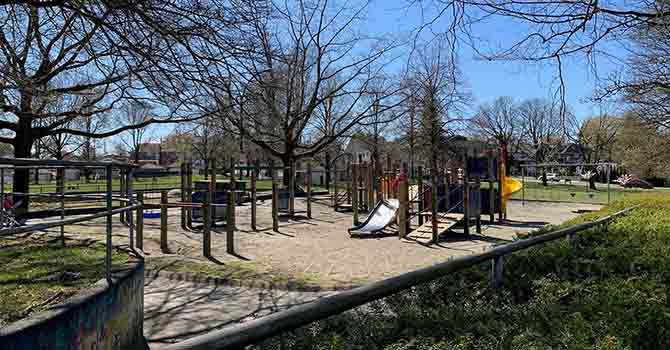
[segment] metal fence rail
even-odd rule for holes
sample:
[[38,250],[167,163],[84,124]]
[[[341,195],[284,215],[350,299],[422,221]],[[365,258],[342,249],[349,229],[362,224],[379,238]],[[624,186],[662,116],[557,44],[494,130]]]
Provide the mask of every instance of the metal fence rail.
[[[0,196],[4,210],[4,199],[6,195],[20,195],[26,198],[35,197],[55,198],[60,199],[61,209],[61,215],[59,220],[51,220],[13,227],[0,227],[0,237],[49,229],[55,227],[61,227],[61,237],[64,243],[64,226],[92,220],[97,218],[106,217],[106,239],[105,270],[107,280],[111,282],[112,246],[112,218],[114,214],[128,213],[128,222],[130,245],[133,249],[133,233],[134,227],[131,214],[134,210],[141,209],[143,205],[133,194],[132,183],[132,174],[136,165],[116,162],[96,162],[74,161],[28,159],[18,158],[0,158]],[[5,192],[4,186],[5,170],[24,169],[35,169],[36,171],[41,168],[65,169],[70,168],[100,168],[105,169],[106,176],[104,185],[106,191],[99,196],[91,195],[73,195],[64,193],[64,184],[61,184],[60,193],[38,194],[33,193]],[[94,200],[105,200],[105,205],[97,213],[65,218],[63,204],[65,199]],[[123,192],[119,191],[120,196],[113,196],[113,169],[125,170],[128,183],[124,197]],[[113,201],[120,201],[125,206],[113,209]],[[4,226],[4,211],[1,211],[0,215]]]
[[483,253],[456,258],[445,262],[386,279],[326,297],[232,327],[198,336],[166,347],[170,350],[203,349],[240,349],[248,345],[254,344],[280,334],[326,318],[410,288],[419,284],[431,281],[457,271],[491,260],[493,265],[492,276],[494,284],[500,284],[502,276],[502,258],[506,255],[564,237],[569,237],[580,231],[608,223],[612,220],[628,213],[638,206],[622,210],[602,218],[500,246]]

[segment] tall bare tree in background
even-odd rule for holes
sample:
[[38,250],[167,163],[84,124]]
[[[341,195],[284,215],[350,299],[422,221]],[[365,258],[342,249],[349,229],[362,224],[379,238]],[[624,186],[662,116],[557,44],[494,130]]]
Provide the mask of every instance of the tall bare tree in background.
[[[522,102],[519,107],[519,120],[521,127],[522,142],[529,146],[533,157],[536,163],[540,164],[551,160],[558,152],[563,144],[565,130],[563,126],[561,114],[561,109],[558,104],[544,99],[534,98]],[[547,186],[546,169],[542,168],[542,179],[544,186]]]
[[444,160],[447,143],[447,136],[455,125],[465,120],[462,115],[464,106],[469,103],[470,95],[466,90],[454,56],[453,45],[448,40],[436,42],[427,46],[422,54],[417,57],[410,74],[414,81],[411,85],[416,87],[419,120],[418,129],[417,148],[423,159],[428,160],[428,165],[434,180],[437,173],[440,160]]
[[[124,144],[130,156],[135,164],[138,164],[140,159],[140,153],[142,150],[142,145],[148,141],[151,137],[151,130],[149,125],[142,128],[130,129],[121,134],[120,138],[122,143]],[[150,105],[138,101],[134,101],[125,104],[121,109],[120,124],[123,125],[135,125],[144,123],[152,118],[152,109]]]
[[[481,56],[488,60],[515,61],[552,64],[556,69],[557,92],[560,102],[556,107],[563,123],[567,123],[569,111],[565,99],[567,87],[564,78],[564,64],[569,59],[572,64],[582,64],[597,73],[599,61],[620,61],[621,71],[608,76],[596,74],[596,78],[602,83],[603,89],[596,92],[596,98],[624,96],[633,108],[643,110],[639,118],[648,118],[657,123],[667,125],[670,108],[668,97],[668,70],[670,2],[666,0],[621,1],[617,0],[583,0],[561,1],[549,0],[527,1],[501,0],[435,0],[427,2],[411,2],[418,6],[436,6],[435,16],[429,19],[421,29],[440,33],[453,31],[455,21],[462,39],[467,40]],[[505,24],[516,29],[512,34],[498,36],[494,33],[489,38],[497,44],[489,46],[477,32],[480,24],[484,24],[493,19],[503,20]],[[629,57],[617,57],[612,46],[631,48]]]
[[572,139],[579,147],[584,162],[589,163],[597,163],[603,161],[611,161],[616,138],[623,125],[623,119],[606,114],[601,114],[596,116],[590,117],[577,122],[573,132],[568,133],[568,137]]
[[[370,76],[371,82],[370,87],[369,102],[372,106],[370,118],[362,122],[357,134],[361,136],[359,139],[366,144],[371,154],[370,162],[376,177],[382,176],[382,162],[381,157],[387,136],[395,125],[394,122],[400,119],[404,112],[400,104],[394,108],[386,108],[382,107],[382,101],[388,94],[396,91],[397,87],[391,83],[392,79],[381,75],[376,77]],[[407,96],[401,96],[404,100]]]
[[208,170],[210,165],[210,160],[215,159],[221,160],[219,164],[225,163],[226,159],[232,157],[235,153],[233,148],[240,143],[226,135],[220,124],[221,120],[217,117],[212,115],[208,115],[196,121],[188,127],[192,136],[192,141],[191,148],[196,159],[202,160],[203,164],[205,179],[208,179],[209,174]]
[[474,127],[474,133],[487,139],[495,142],[501,150],[502,160],[505,161],[507,171],[509,171],[509,164],[511,159],[511,155],[515,152],[514,146],[519,144],[521,129],[521,124],[519,109],[513,98],[505,96],[506,97],[499,97],[491,103],[481,105],[472,119],[471,123]]
[[419,100],[417,94],[416,87],[412,84],[416,82],[411,79],[407,79],[402,82],[403,90],[400,92],[403,96],[403,103],[401,107],[403,110],[402,116],[398,121],[398,125],[401,134],[400,138],[407,146],[409,161],[410,173],[413,178],[415,175],[417,146],[419,138],[418,131],[420,126],[419,107]]
[[[235,135],[245,138],[281,161],[286,169],[291,168],[298,159],[312,157],[325,150],[339,138],[353,130],[357,125],[368,120],[373,114],[373,106],[379,106],[381,112],[397,104],[393,91],[387,91],[374,102],[367,98],[371,92],[371,80],[383,67],[384,60],[392,46],[373,40],[368,40],[356,33],[354,27],[369,4],[364,3],[355,8],[349,8],[350,3],[340,3],[324,1],[298,2],[271,2],[271,9],[266,10],[266,16],[258,19],[254,24],[254,32],[260,42],[261,56],[253,55],[240,60],[234,71],[229,73],[230,79],[224,83],[228,100],[221,104],[235,111],[221,114],[224,126]],[[328,117],[327,128],[323,124],[323,115]],[[318,111],[324,108],[329,111],[327,115]]]

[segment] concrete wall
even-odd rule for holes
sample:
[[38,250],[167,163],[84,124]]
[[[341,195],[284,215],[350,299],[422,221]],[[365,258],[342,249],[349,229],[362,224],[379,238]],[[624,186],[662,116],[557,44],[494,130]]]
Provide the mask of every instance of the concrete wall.
[[104,278],[91,288],[80,293],[66,302],[1,329],[0,330],[0,349],[55,349],[59,350],[92,349],[146,349],[146,344],[143,337],[143,307],[144,263],[140,262],[127,265],[114,272],[113,282],[110,288]]

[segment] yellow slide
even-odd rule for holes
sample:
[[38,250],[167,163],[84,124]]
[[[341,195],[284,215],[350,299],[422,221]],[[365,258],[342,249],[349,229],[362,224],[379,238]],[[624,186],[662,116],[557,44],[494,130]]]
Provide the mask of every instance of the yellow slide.
[[[503,213],[506,213],[506,201],[510,198],[512,194],[522,189],[523,184],[519,181],[507,176],[503,176],[502,187],[502,207],[501,209]],[[505,167],[503,163],[501,166],[501,174],[505,174]]]

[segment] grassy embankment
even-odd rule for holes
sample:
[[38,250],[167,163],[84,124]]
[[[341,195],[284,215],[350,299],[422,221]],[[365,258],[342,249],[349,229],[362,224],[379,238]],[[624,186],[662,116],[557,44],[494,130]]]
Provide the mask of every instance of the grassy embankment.
[[[60,302],[75,294],[81,289],[90,286],[105,276],[104,258],[105,254],[105,247],[99,244],[90,242],[78,242],[68,241],[66,247],[61,247],[60,240],[53,239],[49,241],[41,239],[23,238],[21,239],[0,239],[0,327]],[[126,254],[115,252],[113,256],[113,264],[119,264],[126,262],[128,258]]]
[[322,321],[262,344],[258,348],[278,348],[307,349],[622,349],[670,349],[670,220],[670,196],[656,193],[630,195],[600,211],[580,216],[566,225],[593,219],[630,206],[641,204],[641,208],[605,227],[594,228],[580,233],[572,242],[563,239],[507,256],[505,262],[505,285],[496,291],[489,286],[489,264],[480,265],[371,304],[366,307]]

